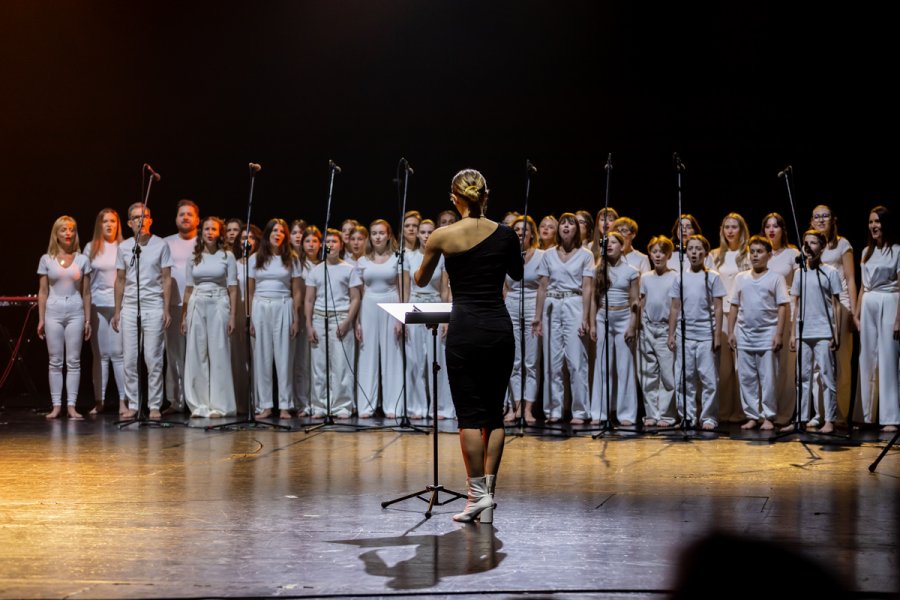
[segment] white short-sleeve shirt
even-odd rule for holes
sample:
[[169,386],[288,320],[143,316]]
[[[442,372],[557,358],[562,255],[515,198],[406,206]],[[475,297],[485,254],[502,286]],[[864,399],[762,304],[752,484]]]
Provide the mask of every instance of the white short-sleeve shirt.
[[659,323],[668,322],[672,299],[669,294],[678,275],[674,270],[668,270],[660,276],[654,269],[641,275],[640,282],[640,294],[644,301],[642,320],[646,322]]
[[843,261],[844,254],[848,252],[852,252],[853,248],[847,239],[839,236],[835,247],[833,249],[826,246],[821,255],[821,262],[836,269],[839,275],[842,286],[842,291],[840,297],[841,304],[849,310],[850,306],[849,290],[847,281],[844,270]]
[[193,287],[197,290],[224,288],[238,285],[236,260],[230,251],[219,250],[213,254],[202,252],[199,264],[195,264],[193,258],[187,262],[185,283],[185,287]]
[[648,255],[645,254],[635,249],[631,249],[633,250],[627,254],[623,254],[623,258],[626,263],[632,266],[642,274],[651,270],[652,267]]
[[360,276],[363,281],[366,292],[370,292],[375,294],[398,293],[398,288],[399,262],[396,255],[392,254],[384,263],[377,263],[364,256],[359,259],[357,266]]
[[563,262],[559,256],[559,252],[555,249],[544,252],[538,267],[538,275],[548,277],[548,283],[547,290],[559,292],[582,291],[583,277],[594,277],[594,260],[593,255],[590,251],[580,247],[571,255],[567,261]]
[[91,301],[94,306],[103,307],[114,307],[115,303],[114,296],[115,282],[117,274],[116,264],[118,243],[109,243],[102,240],[100,249],[94,258],[90,260],[90,255],[94,242],[89,242],[82,253],[91,261]]
[[290,267],[285,265],[281,256],[271,256],[268,263],[261,267],[257,268],[257,254],[249,256],[249,272],[248,277],[255,281],[254,296],[262,298],[284,298],[292,295],[292,280],[300,277],[300,267],[299,260],[295,257],[291,259]]
[[609,307],[619,307],[628,305],[629,301],[629,292],[633,281],[640,278],[640,274],[638,269],[627,263],[621,259],[617,265],[606,268],[610,283],[608,289],[604,292],[598,289],[599,306],[603,306],[604,296],[608,299]]
[[[802,304],[803,316],[803,339],[807,340],[822,339],[828,339],[832,337],[835,324],[832,300],[834,296],[839,296],[841,289],[841,281],[837,270],[828,265],[822,264],[816,270],[809,269],[801,276],[799,269],[795,271],[790,293],[791,296],[798,297]],[[800,335],[795,326],[795,335]],[[801,277],[803,282],[801,290]]]
[[536,298],[537,291],[540,285],[539,267],[546,251],[535,248],[530,258],[524,263],[524,274],[521,281],[516,281],[507,275],[506,280],[508,295],[518,298],[524,285],[526,300]]
[[[159,309],[163,308],[162,270],[173,266],[168,245],[159,236],[151,235],[146,244],[141,246],[140,259],[140,298],[142,307]],[[117,269],[125,271],[126,279],[123,300],[123,306],[134,307],[137,303],[137,283],[136,279],[137,261],[132,264],[133,251],[135,244],[135,238],[131,237],[119,244],[117,256]]]
[[189,239],[183,239],[177,234],[172,234],[163,239],[168,245],[173,265],[172,266],[171,277],[172,291],[170,297],[170,304],[174,306],[182,304],[186,279],[187,264],[193,259],[193,253],[196,243],[196,237]]
[[[900,272],[900,245],[896,244],[889,247],[874,248],[872,254],[866,262],[861,262],[861,268],[863,288],[866,293],[874,292],[883,293],[898,293],[898,272]],[[862,254],[865,255],[865,249]]]
[[49,297],[63,297],[75,295],[81,296],[80,283],[84,276],[91,273],[90,261],[82,254],[75,254],[72,262],[65,266],[61,265],[57,259],[44,254],[39,261],[37,274],[47,276],[49,287]]
[[[345,312],[350,310],[350,288],[362,286],[362,280],[356,267],[342,260],[338,263],[333,265],[327,265],[328,291],[328,307],[335,312]],[[325,264],[321,263],[312,268],[306,278],[306,284],[308,288],[314,288],[316,293],[314,306],[314,310],[326,311]]]
[[782,276],[769,270],[757,278],[753,277],[753,272],[748,270],[740,273],[736,276],[730,299],[732,305],[739,307],[735,332],[739,350],[758,351],[770,350],[777,326],[779,306],[789,302],[785,280]]
[[444,257],[441,255],[430,281],[424,287],[420,287],[416,284],[414,276],[420,267],[424,259],[424,254],[418,250],[408,251],[404,253],[405,269],[409,275],[410,281],[410,301],[438,301],[440,297],[442,275],[444,271]]
[[[696,272],[692,270],[684,270],[684,283],[682,291],[680,278],[676,275],[672,280],[672,286],[669,291],[669,299],[673,300],[681,298],[683,293],[682,311],[685,324],[685,332],[687,340],[696,341],[712,341],[715,322],[715,298],[724,298],[727,294],[722,280],[716,271],[706,269]],[[680,337],[681,331],[680,322],[676,328],[676,332]]]

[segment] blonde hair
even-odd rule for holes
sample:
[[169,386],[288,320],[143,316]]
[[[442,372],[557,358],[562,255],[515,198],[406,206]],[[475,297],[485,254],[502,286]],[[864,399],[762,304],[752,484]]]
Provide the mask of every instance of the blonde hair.
[[367,237],[365,255],[370,259],[372,259],[374,255],[374,248],[371,239],[371,232],[374,227],[378,225],[384,226],[388,236],[387,247],[390,252],[395,252],[399,250],[399,244],[394,235],[389,222],[384,219],[376,219],[370,223],[369,230],[369,236]]
[[515,225],[519,223],[525,223],[525,228],[526,235],[529,231],[531,235],[531,241],[527,248],[537,248],[539,244],[537,237],[538,238],[537,226],[531,216],[519,216],[512,222],[512,228],[515,229]]
[[60,253],[60,248],[57,237],[59,230],[70,222],[74,231],[74,243],[72,249],[73,254],[81,251],[76,221],[70,216],[64,215],[56,219],[51,229],[51,231],[47,254],[51,257],[55,258]]
[[114,236],[117,244],[123,242],[122,227],[121,220],[116,210],[109,208],[104,208],[98,214],[95,223],[89,258],[93,260],[97,255],[102,253],[105,240],[103,233],[103,219],[106,214],[111,214],[115,215],[117,222],[116,232]]
[[659,246],[662,251],[668,256],[671,256],[674,251],[674,244],[671,239],[663,235],[659,235],[652,238],[648,244],[647,249],[648,253],[652,252],[652,248],[655,246]]
[[720,268],[724,262],[726,253],[729,249],[727,241],[724,235],[724,226],[726,221],[730,219],[737,221],[740,232],[740,237],[738,241],[738,253],[736,259],[736,263],[739,270],[745,270],[749,268],[749,261],[748,256],[749,246],[748,241],[749,237],[749,232],[746,222],[742,216],[735,212],[730,212],[722,219],[719,230],[719,247],[715,249],[712,253],[716,270]]
[[451,183],[451,192],[468,205],[469,211],[472,215],[480,217],[485,215],[486,208],[489,192],[485,179],[481,173],[474,169],[463,169],[454,176]]

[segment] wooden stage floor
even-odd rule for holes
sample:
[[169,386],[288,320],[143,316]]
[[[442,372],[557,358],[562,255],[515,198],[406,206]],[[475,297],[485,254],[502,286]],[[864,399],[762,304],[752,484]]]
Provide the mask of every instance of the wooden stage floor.
[[[900,448],[888,453],[873,475],[868,469],[889,437],[866,431],[855,446],[823,445],[820,439],[768,443],[761,439],[736,439],[740,433],[684,442],[658,436],[542,436],[535,433],[509,437],[496,495],[498,505],[493,526],[456,524],[450,516],[464,507],[461,499],[436,507],[432,519],[424,519],[427,503],[414,497],[383,509],[380,504],[433,484],[433,435],[390,429],[354,431],[332,426],[307,433],[294,421],[295,431],[279,432],[266,428],[206,432],[207,421],[191,421],[191,427],[115,427],[115,416],[48,422],[31,410],[10,410],[0,416],[0,598],[386,597],[535,598],[663,598],[672,588],[685,545],[717,529],[798,549],[844,579],[858,597],[896,597],[900,586],[897,545],[900,540]],[[710,586],[729,581],[734,595],[777,594],[779,573],[797,573],[790,587],[809,590],[808,575],[776,560],[777,555],[763,551],[750,557],[722,556],[708,568]],[[465,479],[453,423],[442,421],[439,437],[439,484],[464,492]]]

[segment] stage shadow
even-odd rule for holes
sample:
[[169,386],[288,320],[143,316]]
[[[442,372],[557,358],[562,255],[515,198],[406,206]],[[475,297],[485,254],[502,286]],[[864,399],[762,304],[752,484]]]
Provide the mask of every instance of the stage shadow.
[[[373,549],[364,552],[358,556],[364,562],[366,574],[388,578],[387,587],[397,590],[423,589],[435,586],[445,577],[477,574],[492,570],[500,564],[506,555],[498,551],[504,545],[496,536],[496,531],[491,525],[465,525],[453,531],[440,535],[407,535],[391,537],[345,540],[333,540],[332,542]],[[389,565],[379,553],[379,549],[395,548],[414,545],[416,555]]]

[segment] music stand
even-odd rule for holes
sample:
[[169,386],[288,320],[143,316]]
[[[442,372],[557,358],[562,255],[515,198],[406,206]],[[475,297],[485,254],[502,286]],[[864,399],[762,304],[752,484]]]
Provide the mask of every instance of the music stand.
[[[427,502],[428,506],[424,514],[426,519],[432,517],[432,510],[435,505],[441,506],[457,499],[466,499],[467,495],[446,488],[439,484],[438,437],[437,421],[438,413],[438,389],[437,376],[440,369],[437,358],[437,333],[439,324],[449,323],[452,304],[448,303],[379,303],[381,308],[406,325],[425,324],[432,332],[433,353],[432,368],[432,396],[433,440],[433,484],[412,493],[380,503],[383,509],[395,503],[415,497]],[[442,492],[449,494],[450,498],[442,501],[438,495]],[[426,499],[421,496],[430,492],[430,497]]]

